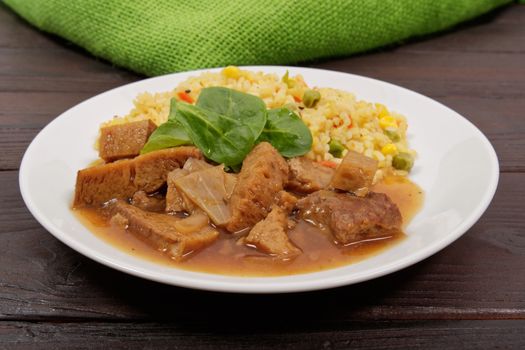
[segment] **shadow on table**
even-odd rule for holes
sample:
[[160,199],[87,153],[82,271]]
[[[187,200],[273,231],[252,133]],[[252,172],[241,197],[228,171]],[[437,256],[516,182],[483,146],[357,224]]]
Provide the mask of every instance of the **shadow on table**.
[[102,287],[104,295],[113,300],[118,300],[122,307],[141,321],[165,322],[176,325],[177,329],[183,328],[198,329],[205,331],[227,333],[257,329],[258,331],[285,328],[286,330],[303,329],[310,324],[318,329],[324,325],[333,329],[338,322],[380,319],[390,313],[388,305],[393,305],[388,300],[397,290],[404,289],[403,285],[413,280],[413,276],[420,274],[421,267],[425,262],[396,273],[370,281],[354,285],[319,291],[287,294],[238,294],[201,291],[164,285],[117,272],[92,262],[88,262],[99,266],[92,266],[85,271],[89,283]]

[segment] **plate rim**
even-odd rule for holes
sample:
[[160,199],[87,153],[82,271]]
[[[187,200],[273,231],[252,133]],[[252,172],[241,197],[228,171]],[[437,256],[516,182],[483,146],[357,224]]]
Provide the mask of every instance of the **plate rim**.
[[[420,93],[386,81],[355,74],[333,70],[305,67],[269,65],[260,65],[256,66],[239,66],[239,68],[252,70],[279,69],[289,69],[342,75],[360,79],[364,79],[376,84],[386,84],[387,88],[400,89],[405,93],[414,94],[445,109],[474,131],[482,142],[490,160],[492,171],[490,175],[491,181],[480,202],[456,228],[433,243],[404,258],[396,260],[388,264],[364,271],[340,276],[315,276],[323,273],[343,268],[349,265],[311,273],[270,277],[248,277],[212,274],[197,272],[174,268],[177,273],[183,271],[185,276],[171,276],[167,278],[161,273],[152,274],[142,267],[133,266],[108,258],[96,251],[76,241],[73,237],[53,226],[31,201],[31,196],[25,182],[30,155],[37,142],[52,126],[77,108],[103,95],[112,93],[121,88],[139,85],[159,79],[186,74],[196,75],[204,72],[221,70],[223,67],[203,69],[174,73],[143,79],[116,87],[92,96],[61,113],[43,127],[33,139],[24,153],[19,170],[19,187],[25,205],[38,222],[52,235],[60,241],[79,253],[102,264],[122,272],[156,282],[182,287],[221,292],[248,293],[264,294],[269,293],[285,293],[326,289],[354,284],[373,279],[395,272],[417,263],[440,251],[463,235],[475,224],[488,208],[496,192],[499,180],[499,161],[494,148],[484,133],[465,117],[442,103]],[[211,276],[216,277],[221,276],[230,279],[241,279],[242,283],[216,280],[205,280]],[[304,281],[285,281],[292,276],[307,276],[313,277]]]

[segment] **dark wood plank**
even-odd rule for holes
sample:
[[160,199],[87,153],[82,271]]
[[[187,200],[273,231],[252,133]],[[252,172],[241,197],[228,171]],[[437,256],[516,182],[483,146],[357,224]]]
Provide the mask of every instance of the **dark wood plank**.
[[328,68],[351,73],[363,75],[387,81],[404,86],[435,98],[450,96],[491,98],[495,99],[505,97],[514,98],[523,97],[523,89],[524,83],[522,77],[525,73],[525,65],[522,55],[503,53],[489,53],[481,55],[477,53],[463,52],[407,52],[401,49],[373,54],[314,65],[323,68]]
[[[434,97],[457,95],[471,97],[475,96],[488,98],[517,97],[523,96],[523,82],[521,78],[525,72],[525,65],[521,55],[509,53],[487,53],[482,55],[472,52],[410,51],[408,47],[346,59],[314,64],[316,66],[369,76],[402,85],[413,84],[412,88]],[[26,50],[0,49],[0,91],[58,91],[95,92],[104,90],[136,80],[138,76],[115,70],[103,63],[72,50],[33,52]]]
[[2,30],[0,30],[0,47],[16,47],[39,48],[49,48],[52,44],[53,40],[50,36],[38,34],[35,28],[29,24],[9,9],[2,1],[0,4],[0,22]]
[[0,159],[0,170],[14,170],[18,169],[22,159],[23,153],[31,141],[38,133],[39,129],[29,128],[16,128],[2,127],[0,130],[0,146],[3,150]]
[[68,92],[72,91],[79,92],[88,92],[93,94],[135,81],[142,77],[136,74],[123,70],[116,69],[107,63],[90,56],[80,49],[70,46],[61,47],[59,43],[51,42],[50,45],[55,45],[57,49],[51,50],[36,48],[22,49],[0,48],[0,91],[15,92],[32,92],[36,91],[53,92]]
[[0,2],[0,91],[58,91],[69,92],[69,91],[98,93],[136,80],[141,76],[125,70],[116,69],[106,61],[95,58],[84,50],[58,37],[38,31],[7,8],[4,4]]
[[44,126],[56,117],[68,109],[77,104],[90,97],[92,93],[73,92],[69,93],[65,92],[29,92],[22,94],[11,92],[0,92],[0,146],[2,150],[2,155],[0,158],[0,170],[9,170],[18,169],[23,155],[28,146],[33,139]]
[[5,124],[22,126],[29,125],[37,128],[41,128],[61,113],[88,98],[93,94],[86,92],[82,92],[73,91],[69,92],[26,92],[22,94],[14,92],[0,92],[0,105],[2,108],[0,112],[2,117],[1,123]]
[[399,47],[404,51],[432,51],[461,52],[477,52],[482,54],[498,52],[513,53],[525,53],[525,34],[521,28],[525,14],[525,7],[515,5],[504,7],[474,20],[461,24],[449,31],[428,37],[426,40],[417,40],[412,45]]
[[[0,207],[0,277],[0,319],[9,320],[78,319],[109,320],[158,320],[202,322],[220,321],[225,313],[242,323],[248,321],[262,325],[275,318],[276,310],[286,310],[279,313],[282,320],[288,319],[292,323],[308,324],[312,318],[319,322],[358,320],[419,319],[525,319],[525,266],[523,262],[525,255],[525,218],[522,214],[525,210],[525,187],[521,186],[525,179],[525,173],[503,174],[494,202],[484,216],[464,237],[434,256],[410,268],[373,281],[327,291],[289,295],[238,295],[203,292],[161,285],[143,280],[112,270],[79,255],[59,242],[48,233],[30,216],[21,199],[17,189],[17,172],[0,172],[3,197]],[[247,315],[248,309],[256,309],[255,313]]]
[[[522,6],[516,4],[512,4],[507,7],[501,8],[501,13],[495,12],[495,15],[488,21],[496,25],[501,24],[516,24],[520,25],[523,24],[523,19],[525,15],[525,8]],[[518,30],[523,28],[522,26]]]
[[420,322],[352,322],[340,324],[318,325],[313,321],[310,328],[297,330],[293,324],[284,325],[277,319],[263,328],[256,327],[246,324],[239,329],[228,326],[229,319],[225,318],[223,323],[210,323],[202,327],[195,327],[190,324],[152,323],[40,323],[5,322],[0,323],[1,348],[10,349],[66,348],[71,349],[124,349],[131,348],[166,349],[230,349],[234,348],[251,349],[408,349],[416,348],[433,349],[519,349],[525,347],[525,339],[523,335],[524,321],[442,321]]

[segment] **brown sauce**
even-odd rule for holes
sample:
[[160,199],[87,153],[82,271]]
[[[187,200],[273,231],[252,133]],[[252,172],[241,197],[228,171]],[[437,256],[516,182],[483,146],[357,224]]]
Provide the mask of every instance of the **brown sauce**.
[[[89,230],[102,239],[124,251],[136,256],[158,263],[194,271],[227,275],[250,276],[277,276],[313,272],[338,267],[356,262],[379,253],[385,249],[402,240],[405,236],[401,234],[367,241],[363,241],[346,246],[337,245],[330,234],[322,231],[303,221],[299,222],[294,229],[289,232],[289,237],[296,245],[300,247],[303,253],[291,261],[285,261],[274,259],[252,248],[237,244],[238,236],[222,232],[215,243],[180,262],[175,262],[161,252],[154,249],[134,235],[126,231],[109,225],[106,218],[99,210],[90,208],[74,209],[78,217]],[[421,189],[415,184],[405,178],[397,177],[387,177],[380,183],[374,186],[373,191],[386,193],[398,206],[402,215],[405,227],[421,207],[424,195]]]

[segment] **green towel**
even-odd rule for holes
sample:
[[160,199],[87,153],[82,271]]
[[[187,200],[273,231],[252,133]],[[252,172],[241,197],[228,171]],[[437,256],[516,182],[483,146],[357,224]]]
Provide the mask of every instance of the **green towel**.
[[512,0],[262,0],[13,0],[3,0],[6,4],[35,26],[45,31],[59,35],[83,47],[96,56],[104,58],[116,64],[147,75],[157,75],[172,72],[226,65],[271,64],[291,64],[354,54],[445,29],[489,11]]

